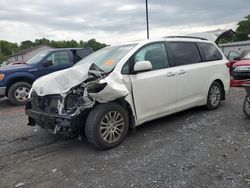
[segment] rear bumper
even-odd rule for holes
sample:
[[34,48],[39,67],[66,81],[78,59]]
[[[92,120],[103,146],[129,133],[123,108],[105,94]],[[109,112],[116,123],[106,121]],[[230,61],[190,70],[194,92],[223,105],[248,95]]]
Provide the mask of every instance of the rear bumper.
[[241,87],[243,83],[244,84],[250,84],[250,80],[232,80],[234,79],[230,80],[230,86],[233,87]]
[[4,97],[6,93],[6,87],[0,87],[0,97]]

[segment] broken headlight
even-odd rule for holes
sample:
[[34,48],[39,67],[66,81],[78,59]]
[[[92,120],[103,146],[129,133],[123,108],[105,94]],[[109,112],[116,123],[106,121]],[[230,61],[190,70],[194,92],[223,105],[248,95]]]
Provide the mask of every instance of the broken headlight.
[[65,109],[71,109],[75,107],[79,102],[80,99],[82,95],[79,93],[71,93],[67,95],[65,105]]
[[87,89],[88,93],[97,93],[103,90],[107,85],[107,83],[101,83],[101,84],[97,82],[93,81],[94,82],[89,82],[87,86]]

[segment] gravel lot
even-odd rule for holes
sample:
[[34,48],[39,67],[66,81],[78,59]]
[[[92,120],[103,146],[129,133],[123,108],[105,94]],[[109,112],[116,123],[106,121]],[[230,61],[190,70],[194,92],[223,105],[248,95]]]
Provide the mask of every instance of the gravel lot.
[[179,187],[250,187],[247,183],[250,179],[250,120],[246,119],[242,111],[242,103],[246,92],[242,89],[231,89],[227,99],[218,110],[208,111],[203,108],[196,108],[151,122],[145,124],[137,128],[135,133],[130,133],[124,143],[117,148],[107,151],[98,151],[88,144],[83,137],[83,141],[69,139],[50,134],[40,128],[26,126],[27,121],[23,107],[14,107],[5,99],[0,100],[0,187]]

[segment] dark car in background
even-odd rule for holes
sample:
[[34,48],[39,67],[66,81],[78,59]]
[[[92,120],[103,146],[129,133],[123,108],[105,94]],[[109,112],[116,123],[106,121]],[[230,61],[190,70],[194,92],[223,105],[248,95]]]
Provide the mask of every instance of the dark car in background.
[[19,64],[15,64],[3,67],[0,67],[0,97],[7,97],[13,104],[18,105],[22,105],[27,102],[28,96],[32,83],[38,78],[53,72],[61,70],[66,69],[73,66],[77,62],[84,58],[93,52],[92,48],[66,48],[64,49],[53,49],[41,52],[26,62]]

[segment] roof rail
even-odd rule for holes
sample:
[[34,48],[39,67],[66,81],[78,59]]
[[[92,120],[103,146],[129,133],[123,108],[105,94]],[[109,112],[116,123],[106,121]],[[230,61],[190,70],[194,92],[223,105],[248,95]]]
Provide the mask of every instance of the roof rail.
[[163,38],[185,38],[194,39],[207,40],[206,38],[197,37],[189,36],[167,36]]

